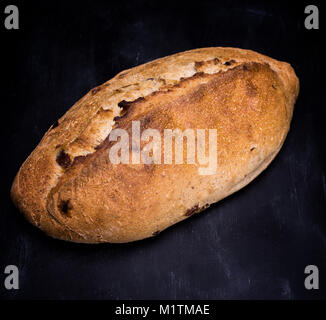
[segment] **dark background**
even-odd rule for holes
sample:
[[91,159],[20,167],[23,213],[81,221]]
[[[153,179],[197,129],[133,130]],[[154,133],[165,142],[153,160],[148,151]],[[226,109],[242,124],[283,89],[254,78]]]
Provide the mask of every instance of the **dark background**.
[[[323,52],[322,43],[325,39],[323,15],[324,6],[315,1],[304,2],[200,1],[193,2],[167,1],[78,1],[0,1],[1,67],[1,128],[2,193],[0,221],[0,297],[6,299],[243,299],[315,299],[326,298],[326,251],[325,102],[325,87],[321,75]],[[52,123],[89,90],[109,79],[122,70],[163,56],[190,49],[210,46],[229,46],[251,49],[292,64],[300,80],[301,89],[289,135],[282,150],[267,170],[248,186],[202,213],[165,231],[158,237],[128,244],[81,245],[52,239],[28,223],[12,204],[9,195],[10,186],[18,169]],[[16,264],[20,271],[20,290],[6,291],[3,286],[5,265]],[[20,10],[20,30],[7,31],[4,27],[4,7],[9,4],[16,4]],[[320,30],[305,30],[304,25],[304,7],[309,4],[318,4],[320,12]],[[309,290],[304,289],[304,267],[311,264],[318,265],[320,274],[320,290]]]

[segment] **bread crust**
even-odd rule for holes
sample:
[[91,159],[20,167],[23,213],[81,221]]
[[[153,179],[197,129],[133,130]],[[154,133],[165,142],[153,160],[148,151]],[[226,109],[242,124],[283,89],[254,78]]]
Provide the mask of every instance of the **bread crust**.
[[[170,226],[202,210],[245,186],[264,170],[280,150],[289,129],[295,101],[299,91],[299,81],[290,65],[249,50],[230,48],[203,48],[175,54],[123,71],[107,82],[91,91],[81,99],[54,125],[48,130],[39,144],[20,168],[11,189],[12,200],[29,221],[52,237],[70,241],[88,243],[110,242],[116,243],[133,241],[153,236]],[[132,120],[139,120],[142,128],[153,128],[162,132],[167,128],[193,129],[200,128],[217,128],[218,156],[217,174],[205,176],[199,175],[196,165],[159,164],[125,164],[115,165],[110,162],[108,154],[109,142],[108,136],[113,127],[130,131]],[[123,110],[127,105],[128,111]]]

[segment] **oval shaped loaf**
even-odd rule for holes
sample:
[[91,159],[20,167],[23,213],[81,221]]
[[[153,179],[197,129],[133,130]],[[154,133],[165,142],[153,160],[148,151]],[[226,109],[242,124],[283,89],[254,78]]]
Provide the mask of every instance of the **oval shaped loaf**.
[[[252,51],[232,48],[204,48],[180,53],[153,61],[122,72],[106,83],[92,90],[78,102],[48,130],[39,144],[21,167],[12,186],[11,195],[16,206],[22,211],[29,221],[53,237],[76,242],[92,243],[105,242],[128,242],[152,236],[244,187],[266,168],[280,150],[290,126],[294,104],[299,90],[299,82],[291,66]],[[109,135],[113,128],[121,128],[130,131],[132,120],[140,120],[141,129],[154,128],[161,132],[166,128],[193,129],[204,128],[217,129],[217,173],[212,175],[199,175],[198,164],[112,164],[108,157]]]

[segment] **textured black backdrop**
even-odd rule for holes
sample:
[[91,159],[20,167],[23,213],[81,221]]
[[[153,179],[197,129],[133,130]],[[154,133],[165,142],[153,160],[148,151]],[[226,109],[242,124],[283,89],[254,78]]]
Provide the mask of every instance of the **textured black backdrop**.
[[[232,298],[303,299],[326,298],[326,249],[325,112],[324,84],[321,75],[324,37],[323,8],[319,3],[321,15],[320,30],[305,30],[304,25],[304,7],[311,2],[293,2],[288,4],[284,1],[259,2],[243,1],[198,1],[194,2],[164,1],[113,2],[92,0],[80,2],[66,1],[0,1],[1,65],[1,104],[2,158],[1,182],[3,186],[0,221],[0,297],[7,299],[39,298],[52,299],[151,299],[161,298],[228,299]],[[19,167],[39,141],[49,126],[90,89],[106,81],[120,71],[162,56],[190,49],[208,46],[231,46],[251,49],[291,63],[301,80],[301,90],[294,114],[291,130],[283,148],[269,168],[247,187],[200,214],[163,232],[159,237],[134,243],[117,245],[80,245],[51,239],[25,221],[9,200],[9,192],[12,181]],[[8,4],[17,4],[20,10],[20,31],[7,31],[2,24],[4,7]],[[18,265],[20,272],[20,290],[11,291],[4,290],[4,267],[9,264]],[[304,267],[310,264],[318,265],[320,273],[320,289],[307,291],[304,287]]]

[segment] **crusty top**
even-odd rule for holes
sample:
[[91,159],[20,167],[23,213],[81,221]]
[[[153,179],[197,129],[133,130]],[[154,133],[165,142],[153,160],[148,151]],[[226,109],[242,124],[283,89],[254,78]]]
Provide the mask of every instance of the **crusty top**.
[[[294,105],[299,89],[299,82],[291,66],[252,51],[232,48],[203,48],[180,53],[156,60],[124,71],[102,85],[93,89],[81,99],[47,131],[40,143],[24,163],[16,176],[11,192],[13,201],[31,222],[53,237],[78,242],[126,242],[149,237],[234,192],[248,183],[266,167],[278,152],[288,132]],[[152,128],[162,131],[167,128],[216,128],[218,133],[218,169],[215,175],[199,176],[196,164],[170,165],[121,164],[117,165],[110,163],[108,155],[109,141],[108,136],[113,128],[122,128],[130,131],[132,120],[140,120],[141,129]]]

